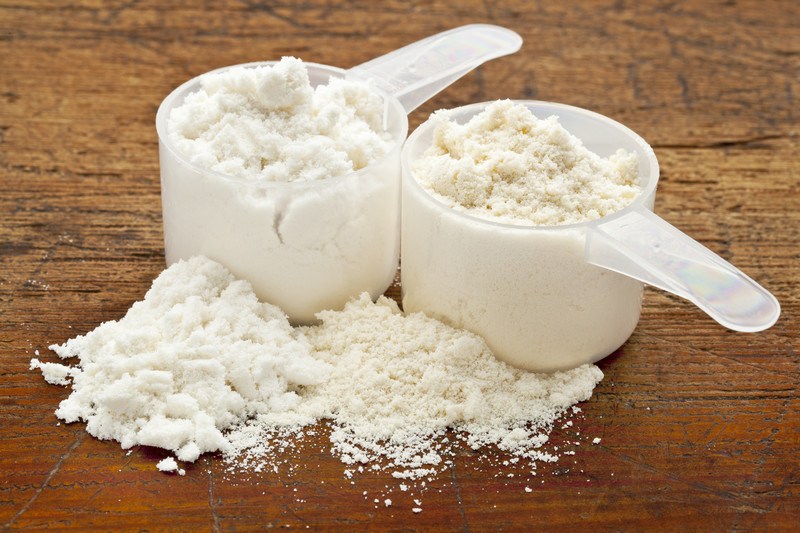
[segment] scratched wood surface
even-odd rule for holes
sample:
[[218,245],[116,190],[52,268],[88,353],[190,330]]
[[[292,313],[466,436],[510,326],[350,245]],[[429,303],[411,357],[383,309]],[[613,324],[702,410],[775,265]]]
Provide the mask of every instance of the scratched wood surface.
[[[714,2],[430,2],[247,1],[215,2],[0,0],[0,524],[5,528],[233,530],[285,526],[344,529],[432,529],[767,530],[795,530],[800,520],[800,406],[797,344],[800,307],[800,146],[796,123],[800,112],[800,4],[790,1]],[[27,367],[37,349],[44,360],[56,360],[46,348],[123,315],[164,266],[155,113],[162,98],[184,80],[220,66],[290,55],[346,68],[438,31],[472,22],[490,22],[516,29],[526,40],[520,53],[484,65],[410,115],[412,129],[434,109],[505,97],[558,101],[593,109],[627,124],[653,144],[662,167],[657,212],[750,274],[780,298],[784,313],[775,327],[758,335],[729,332],[682,300],[648,289],[640,324],[626,346],[600,364],[606,376],[571,429],[553,431],[554,443],[595,436],[603,438],[531,476],[498,477],[499,467],[464,449],[453,467],[412,497],[422,499],[423,513],[411,513],[412,495],[395,490],[391,508],[373,503],[394,480],[379,472],[344,478],[343,465],[326,450],[324,433],[280,473],[230,474],[215,456],[204,456],[181,477],[159,474],[153,464],[167,454],[154,448],[134,448],[131,453],[85,434],[84,424],[59,425],[52,411],[69,391],[46,383]]]

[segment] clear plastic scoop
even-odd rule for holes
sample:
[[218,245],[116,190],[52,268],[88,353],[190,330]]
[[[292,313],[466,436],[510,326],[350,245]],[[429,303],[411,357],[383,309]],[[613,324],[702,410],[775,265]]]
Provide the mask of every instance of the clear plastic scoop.
[[[721,324],[736,331],[752,332],[767,329],[775,323],[780,313],[780,307],[775,297],[738,269],[653,213],[646,201],[653,196],[645,191],[635,203],[616,215],[587,225],[585,254],[588,262],[623,274],[688,299]],[[497,26],[476,24],[459,27],[424,39],[350,69],[345,73],[348,78],[370,81],[382,90],[398,99],[408,113],[483,62],[518,51],[522,43],[521,37],[513,31]],[[603,127],[617,129],[616,134],[629,139],[634,136],[641,151],[652,154],[652,149],[630,130],[605,117],[584,110],[562,107],[562,111],[600,122]],[[653,190],[657,181],[657,163],[652,155],[656,174],[650,180]]]
[[431,36],[347,70],[345,76],[349,79],[372,82],[380,89],[398,99],[408,113],[457,80],[484,62],[516,52],[521,47],[522,39],[517,33],[502,27],[483,24],[472,24],[463,26]]
[[[515,32],[496,26],[472,24],[429,37],[349,70],[305,62],[311,87],[325,85],[333,78],[346,77],[372,83],[384,97],[384,129],[392,141],[385,155],[359,170],[321,180],[246,183],[243,179],[216,172],[192,161],[179,150],[169,133],[169,118],[173,110],[182,105],[187,96],[203,88],[203,74],[174,89],[162,103],[157,114],[166,259],[169,264],[201,254],[222,263],[238,277],[249,281],[260,299],[280,306],[294,324],[315,324],[315,314],[325,309],[341,309],[351,297],[367,291],[376,299],[395,279],[399,260],[400,188],[400,153],[408,131],[408,113],[472,69],[489,60],[519,50],[522,40]],[[230,69],[269,67],[276,62],[261,62],[227,67],[213,72],[219,75]]]
[[[562,225],[530,226],[501,222],[458,210],[433,195],[420,183],[418,161],[433,142],[437,121],[425,121],[409,136],[402,151],[402,286],[404,311],[419,311],[482,336],[496,357],[512,365],[537,372],[562,371],[598,361],[617,350],[635,330],[640,316],[643,282],[688,299],[720,323],[733,330],[752,332],[764,330],[775,323],[781,311],[776,298],[739,270],[653,213],[660,168],[652,147],[636,133],[616,121],[592,111],[558,103],[522,100],[516,101],[541,119],[556,115],[560,124],[592,152],[606,158],[620,150],[637,155],[640,192],[625,208],[597,219]],[[462,125],[486,109],[491,101],[450,109],[448,119]]]

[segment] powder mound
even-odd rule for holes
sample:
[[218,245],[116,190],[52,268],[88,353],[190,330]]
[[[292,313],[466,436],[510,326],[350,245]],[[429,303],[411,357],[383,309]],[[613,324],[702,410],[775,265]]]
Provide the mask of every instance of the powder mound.
[[492,103],[463,125],[450,121],[446,110],[437,111],[430,119],[437,122],[432,144],[413,165],[414,175],[420,184],[446,205],[474,216],[505,223],[527,225],[553,225],[568,224],[600,218],[625,207],[641,192],[638,183],[638,162],[635,154],[619,150],[608,158],[602,158],[587,149],[580,140],[562,127],[555,116],[544,119],[536,118],[526,106],[506,99]]
[[[365,292],[341,311],[323,311],[317,315],[322,324],[303,329],[317,357],[332,366],[330,379],[306,389],[303,403],[297,406],[299,412],[313,418],[329,418],[332,422],[331,440],[334,450],[345,464],[354,465],[388,461],[395,477],[415,479],[433,474],[444,465],[448,447],[444,435],[448,429],[466,433],[465,440],[474,448],[491,445],[531,460],[552,460],[535,451],[547,441],[546,431],[573,404],[588,399],[603,375],[595,365],[587,365],[568,371],[548,375],[531,373],[514,368],[496,359],[481,338],[469,332],[452,328],[421,313],[404,315],[393,301],[382,297],[375,304]],[[233,449],[232,455],[244,454],[252,464],[256,451],[252,444],[270,437],[283,435],[275,418],[267,415],[235,430],[231,440],[245,445]]]
[[98,438],[118,440],[124,449],[143,444],[172,450],[180,461],[194,461],[202,453],[228,449],[230,445],[222,432],[257,413],[289,411],[297,407],[303,387],[324,382],[331,368],[310,356],[310,344],[292,329],[281,309],[258,301],[248,282],[236,280],[223,266],[202,256],[172,264],[156,278],[143,301],[136,302],[121,320],[106,322],[87,334],[50,347],[62,358],[79,357],[77,368],[32,360],[31,368],[40,368],[49,383],[67,384],[67,377],[72,377],[72,394],[60,404],[55,414],[65,422],[86,421],[88,432]]
[[158,462],[156,466],[159,471],[166,472],[174,472],[182,476],[185,475],[185,470],[180,468],[177,463],[173,457],[168,457]]
[[385,155],[391,147],[391,137],[382,128],[384,106],[382,98],[365,83],[333,78],[328,84],[312,88],[306,67],[298,58],[285,57],[273,66],[235,67],[220,73],[210,73],[202,77],[200,90],[187,95],[183,104],[171,111],[168,122],[170,137],[180,152],[194,164],[242,179],[279,182],[320,180],[345,174],[362,168]]

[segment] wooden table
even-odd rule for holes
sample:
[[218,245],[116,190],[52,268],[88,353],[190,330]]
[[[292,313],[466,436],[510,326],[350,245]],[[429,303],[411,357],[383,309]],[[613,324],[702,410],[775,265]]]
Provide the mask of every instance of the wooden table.
[[[798,394],[800,153],[796,122],[800,114],[800,5],[796,2],[522,2],[302,2],[175,2],[167,8],[155,0],[74,2],[21,0],[0,2],[0,234],[0,522],[5,528],[198,529],[231,530],[285,526],[344,529],[411,529],[796,530],[800,516],[800,398]],[[166,455],[161,449],[136,448],[130,453],[85,434],[84,424],[60,425],[52,412],[68,390],[48,385],[27,366],[37,350],[45,361],[56,359],[46,348],[122,315],[164,267],[155,111],[163,97],[184,80],[219,66],[292,55],[311,61],[348,67],[438,31],[473,22],[492,22],[517,30],[526,40],[520,53],[484,65],[410,115],[412,129],[434,109],[506,97],[558,101],[592,109],[625,123],[651,142],[662,166],[657,212],[760,281],[780,299],[784,313],[774,328],[759,334],[727,332],[687,302],[654,290],[647,290],[641,322],[626,346],[600,364],[606,376],[572,430],[554,430],[556,442],[580,434],[602,437],[602,442],[542,470],[537,477],[497,478],[497,470],[466,450],[458,455],[455,468],[430,482],[419,514],[410,513],[411,497],[395,491],[390,508],[372,502],[392,480],[378,473],[345,479],[342,464],[319,445],[295,461],[294,474],[227,474],[218,457],[204,456],[182,477],[155,472],[154,462]]]

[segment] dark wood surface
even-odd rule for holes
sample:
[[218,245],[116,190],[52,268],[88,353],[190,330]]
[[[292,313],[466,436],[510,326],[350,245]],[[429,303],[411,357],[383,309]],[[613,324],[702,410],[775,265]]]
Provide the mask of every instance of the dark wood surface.
[[[0,2],[0,468],[0,527],[12,528],[236,530],[277,526],[348,529],[554,529],[734,531],[795,530],[800,522],[800,398],[798,394],[800,153],[796,121],[800,113],[800,4],[792,1],[742,2],[502,2],[201,2],[5,0]],[[725,330],[688,303],[654,290],[646,291],[642,320],[626,346],[600,364],[606,376],[572,430],[554,430],[555,443],[580,434],[603,437],[599,446],[582,446],[574,457],[541,469],[537,477],[497,478],[498,469],[467,450],[458,454],[455,468],[428,484],[420,514],[410,513],[411,497],[395,491],[390,509],[372,504],[392,479],[377,473],[344,479],[342,464],[328,453],[323,438],[292,459],[293,473],[228,474],[218,457],[204,456],[181,477],[159,474],[153,463],[167,454],[153,448],[134,448],[131,454],[85,433],[83,424],[58,424],[53,412],[68,390],[48,385],[27,366],[37,349],[44,360],[56,360],[46,348],[122,315],[164,267],[155,112],[164,95],[186,79],[220,66],[290,55],[346,68],[438,31],[473,22],[490,22],[516,29],[526,40],[520,53],[482,66],[410,115],[412,129],[434,109],[506,97],[558,101],[593,109],[629,125],[653,145],[662,167],[657,212],[750,274],[778,297],[784,310],[779,323],[765,333],[743,334]]]

